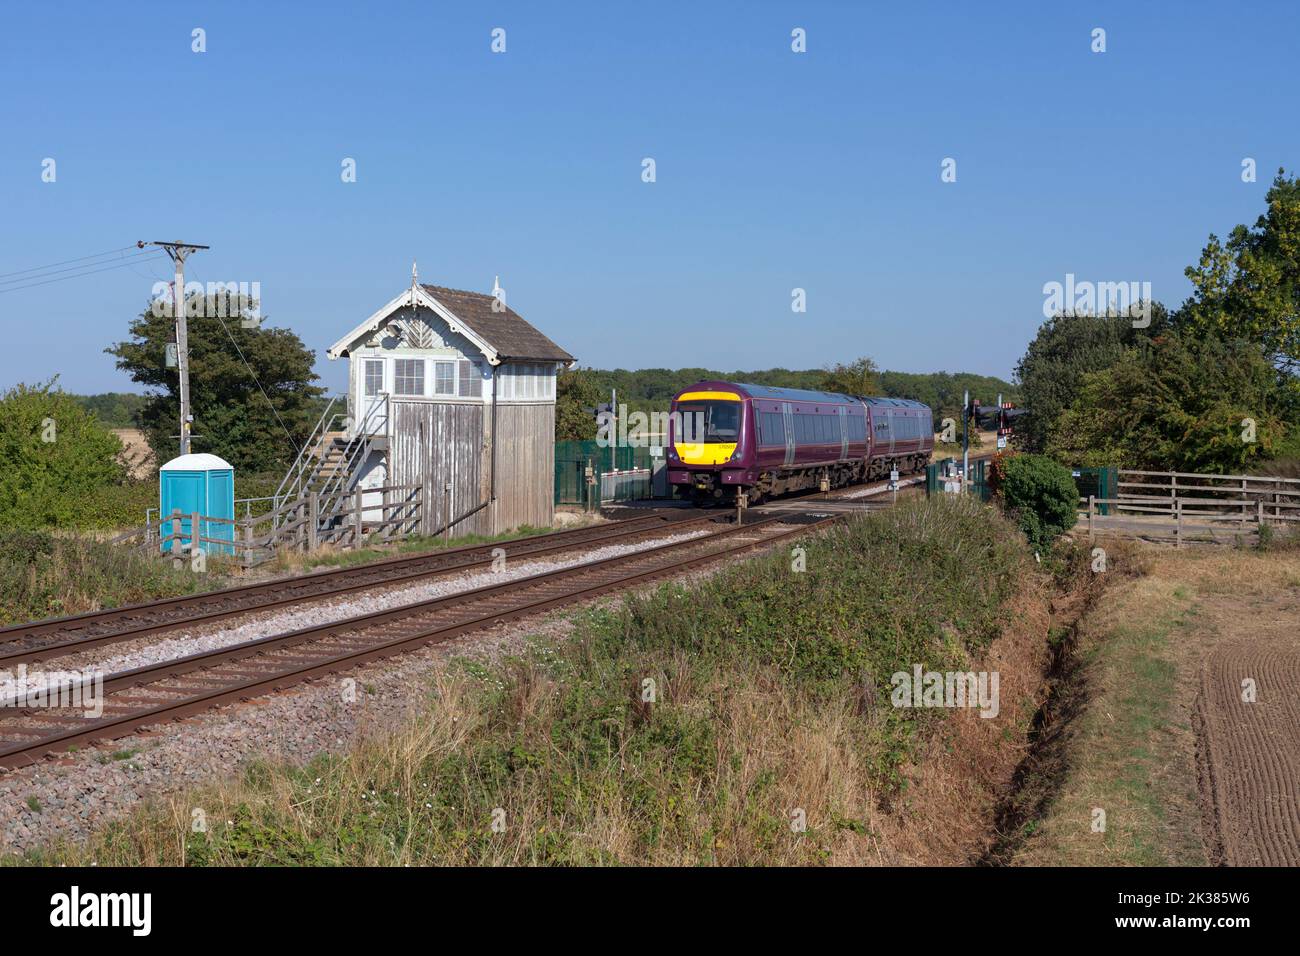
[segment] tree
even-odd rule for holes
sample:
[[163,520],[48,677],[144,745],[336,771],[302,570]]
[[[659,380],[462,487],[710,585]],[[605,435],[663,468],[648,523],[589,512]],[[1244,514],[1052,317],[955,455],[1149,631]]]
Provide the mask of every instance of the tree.
[[1256,341],[1270,359],[1287,372],[1300,371],[1300,181],[1280,170],[1266,196],[1267,208],[1252,227],[1236,225],[1225,244],[1212,233],[1197,264],[1184,270],[1194,287],[1193,293],[1180,312],[1180,320],[1200,334],[1213,333]]
[[1145,340],[1169,326],[1168,312],[1158,302],[1153,305],[1150,328],[1134,329],[1130,318],[1086,315],[1058,315],[1043,323],[1014,370],[1022,401],[1029,414],[1017,423],[1018,443],[1028,451],[1042,452],[1059,416],[1072,405],[1087,374],[1107,369],[1118,362],[1128,347],[1141,339]]
[[1122,467],[1212,473],[1239,473],[1252,463],[1275,455],[1285,436],[1285,426],[1278,412],[1281,399],[1274,369],[1253,343],[1165,331],[1144,346],[1127,349],[1112,366],[1086,374],[1072,405],[1052,423],[1047,443],[1048,452],[1058,460],[1080,465],[1118,465]]
[[[284,469],[315,426],[318,401],[324,390],[314,384],[314,355],[292,331],[258,326],[246,329],[237,317],[217,319],[216,315],[238,315],[224,292],[202,299],[202,317],[191,318],[188,329],[193,450],[217,454],[239,470],[253,473]],[[162,391],[149,394],[140,413],[141,426],[160,464],[178,453],[179,403],[177,370],[165,367],[166,344],[173,340],[174,319],[148,308],[129,325],[130,339],[105,349],[136,382]],[[195,295],[187,307],[194,311],[201,307]]]
[[562,370],[557,377],[556,400],[556,441],[577,441],[595,439],[597,426],[592,409],[600,402],[601,393],[589,369]]
[[29,528],[71,525],[84,514],[96,490],[123,479],[125,471],[117,459],[122,450],[121,442],[72,396],[55,388],[55,379],[37,386],[17,385],[0,396],[0,524]]
[[861,396],[880,395],[880,372],[872,359],[864,356],[846,364],[838,363],[826,369],[819,387],[825,391]]

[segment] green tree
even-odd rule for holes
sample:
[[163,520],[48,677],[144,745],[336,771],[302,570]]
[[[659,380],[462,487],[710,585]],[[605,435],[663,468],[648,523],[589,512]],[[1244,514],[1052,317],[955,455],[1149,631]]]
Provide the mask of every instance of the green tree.
[[1048,548],[1055,537],[1073,527],[1077,519],[1078,491],[1069,471],[1046,456],[1031,454],[1017,454],[1006,459],[1001,480],[1001,492],[1004,505],[1035,549]]
[[601,402],[601,392],[590,369],[561,370],[557,377],[556,398],[556,441],[576,441],[595,439],[597,427],[592,409]]
[[1238,473],[1254,462],[1273,456],[1285,436],[1285,426],[1278,413],[1280,398],[1275,371],[1254,344],[1240,340],[1224,341],[1212,335],[1202,338],[1166,331],[1142,346],[1125,350],[1113,365],[1086,375],[1071,406],[1053,422],[1047,443],[1048,452],[1060,461],[1081,465],[1118,465],[1122,467],[1212,473]]
[[1153,305],[1150,328],[1134,329],[1130,318],[1084,315],[1056,316],[1043,323],[1016,367],[1015,373],[1023,406],[1031,413],[1017,422],[1018,443],[1027,451],[1042,452],[1058,419],[1074,402],[1086,375],[1112,367],[1134,342],[1147,339],[1168,327],[1169,317],[1164,307],[1157,303]]
[[55,379],[37,386],[17,385],[0,396],[0,524],[26,528],[71,526],[84,516],[99,489],[124,479],[124,470],[117,459],[123,449],[119,440],[72,396],[55,388]]
[[[314,427],[322,389],[315,385],[314,355],[291,330],[260,326],[245,328],[238,317],[216,319],[215,315],[237,315],[237,310],[219,294],[205,299],[202,314],[188,323],[191,404],[194,416],[192,450],[217,454],[245,473],[284,469]],[[166,345],[174,339],[174,321],[148,307],[129,325],[130,338],[106,349],[135,382],[160,390],[148,395],[139,413],[142,428],[160,464],[177,455],[179,398],[177,370],[166,367]]]
[[837,363],[825,370],[824,376],[818,387],[825,391],[861,396],[880,395],[880,371],[871,358],[863,356],[849,363]]
[[1225,244],[1212,233],[1197,264],[1184,270],[1194,287],[1193,293],[1180,312],[1180,320],[1200,334],[1215,333],[1230,337],[1242,337],[1258,344],[1272,361],[1289,372],[1300,370],[1300,181],[1280,170],[1265,198],[1267,208],[1252,227],[1236,225]]

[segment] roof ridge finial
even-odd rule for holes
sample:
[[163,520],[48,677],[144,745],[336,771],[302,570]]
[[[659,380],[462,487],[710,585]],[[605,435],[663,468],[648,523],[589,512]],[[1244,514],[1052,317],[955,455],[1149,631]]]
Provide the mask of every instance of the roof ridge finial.
[[501,290],[499,282],[499,275],[494,276],[494,284],[493,288],[492,293],[495,297]]
[[413,259],[411,276],[412,274],[412,283],[413,287],[418,284],[418,269],[416,260]]

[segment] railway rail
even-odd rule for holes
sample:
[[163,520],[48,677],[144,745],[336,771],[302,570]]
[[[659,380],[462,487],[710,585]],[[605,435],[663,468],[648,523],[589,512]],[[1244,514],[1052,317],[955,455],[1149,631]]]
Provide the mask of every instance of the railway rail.
[[500,548],[511,561],[617,544],[697,528],[716,519],[715,515],[672,519],[651,515],[608,524],[493,543],[395,557],[365,564],[276,579],[236,587],[0,628],[0,669],[49,660],[109,644],[125,642],[185,626],[213,623],[253,612],[260,612],[314,600],[328,599],[378,587],[400,585],[443,574],[489,567]]
[[[109,675],[102,680],[102,713],[96,718],[69,707],[16,709],[0,716],[0,768],[29,765],[79,746],[122,737],[148,726],[187,717],[229,703],[270,693],[310,680],[496,625],[734,557],[802,534],[835,518],[793,528],[774,517],[739,526],[725,526],[704,535],[453,594],[282,633]],[[678,528],[690,522],[666,522],[658,527]]]

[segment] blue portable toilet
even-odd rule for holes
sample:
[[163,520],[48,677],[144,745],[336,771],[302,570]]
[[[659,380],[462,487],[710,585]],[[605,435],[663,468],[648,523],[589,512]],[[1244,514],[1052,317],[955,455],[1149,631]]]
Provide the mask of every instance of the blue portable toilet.
[[[184,541],[163,542],[163,550],[189,550],[191,515],[196,512],[207,518],[234,519],[234,490],[233,467],[218,456],[205,453],[191,453],[170,460],[160,468],[160,517],[164,523],[161,537],[171,534],[170,521],[174,510],[181,511],[181,531]],[[200,542],[202,550],[208,554],[234,554],[234,525],[223,522],[202,520],[199,537],[230,541],[229,545]]]

